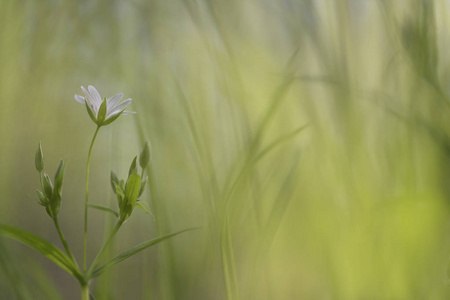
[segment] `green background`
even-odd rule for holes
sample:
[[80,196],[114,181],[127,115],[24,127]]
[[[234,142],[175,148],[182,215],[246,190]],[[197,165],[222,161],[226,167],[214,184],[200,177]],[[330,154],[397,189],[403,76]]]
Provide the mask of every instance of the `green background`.
[[[124,178],[130,163],[147,139],[152,145],[152,170],[155,182],[144,198],[152,209],[156,220],[137,209],[118,234],[111,256],[152,237],[199,225],[202,229],[185,233],[122,262],[90,287],[98,299],[344,299],[448,299],[447,264],[450,251],[449,201],[450,197],[450,55],[450,5],[448,1],[406,0],[393,1],[383,0],[232,0],[34,1],[0,0],[0,223],[21,227],[61,246],[50,219],[36,201],[39,178],[34,168],[34,151],[42,141],[47,172],[53,174],[61,157],[67,160],[60,224],[78,261],[82,256],[82,238],[85,168],[88,146],[95,129],[84,107],[72,98],[81,93],[80,86],[94,85],[105,98],[121,92],[134,100],[129,109],[138,114],[123,117],[101,130],[94,149],[91,166],[90,202],[117,208],[108,180],[111,169]],[[77,282],[35,252],[7,238],[0,239],[0,299],[80,299]],[[104,232],[112,227],[112,219],[104,212],[91,210],[89,221],[89,262],[100,248]]]

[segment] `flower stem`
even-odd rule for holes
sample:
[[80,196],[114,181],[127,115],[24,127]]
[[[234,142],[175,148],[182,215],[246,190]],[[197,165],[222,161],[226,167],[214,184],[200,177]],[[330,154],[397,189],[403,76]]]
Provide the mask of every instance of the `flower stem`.
[[81,287],[81,299],[84,300],[90,300],[89,293],[89,288],[88,284],[82,284]]
[[74,263],[76,264],[76,261],[72,253],[60,228],[59,222],[57,217],[56,217],[54,218],[53,219],[54,223],[61,241],[66,251],[66,252]]
[[[83,271],[86,272],[87,250],[87,238],[88,216],[88,202],[89,180],[89,171],[91,154],[94,143],[97,135],[100,128],[100,126],[97,126],[96,130],[92,139],[89,150],[88,155],[86,170],[86,187],[85,200],[84,221],[84,245],[83,266]],[[89,294],[88,296],[87,300],[88,298],[89,300]]]
[[97,265],[104,252],[109,245],[112,240],[122,225],[123,223],[124,222],[119,220],[116,224],[109,237],[105,243],[104,243],[94,260],[92,264],[88,273],[88,277],[94,272]]

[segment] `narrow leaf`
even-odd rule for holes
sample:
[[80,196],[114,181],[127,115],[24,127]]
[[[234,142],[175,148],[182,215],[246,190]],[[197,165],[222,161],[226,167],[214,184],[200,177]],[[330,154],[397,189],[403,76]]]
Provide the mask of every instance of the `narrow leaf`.
[[74,277],[79,280],[83,280],[83,277],[74,263],[65,253],[55,246],[47,241],[31,233],[21,229],[6,225],[0,224],[0,234],[6,236],[24,244],[35,250],[43,255],[56,264],[61,268],[66,271]]
[[163,236],[147,241],[136,246],[124,252],[102,266],[96,269],[91,276],[91,278],[97,277],[103,273],[106,269],[115,265],[145,249],[150,247],[172,237],[187,231],[193,230],[199,228],[190,228],[181,231]]
[[93,205],[89,204],[88,206],[96,209],[105,211],[111,213],[117,217],[119,217],[119,213],[108,207],[100,205]]

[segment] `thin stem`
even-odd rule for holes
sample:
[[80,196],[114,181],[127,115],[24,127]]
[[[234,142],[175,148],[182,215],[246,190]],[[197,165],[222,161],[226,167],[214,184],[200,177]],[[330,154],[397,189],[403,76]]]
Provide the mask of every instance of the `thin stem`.
[[65,249],[67,254],[68,254],[72,261],[76,263],[76,261],[70,249],[62,232],[60,228],[59,222],[57,217],[56,217],[54,218],[53,219],[54,223],[61,241]]
[[90,300],[89,293],[89,288],[88,284],[82,284],[81,287],[81,299],[84,300]]
[[88,216],[88,202],[89,180],[89,171],[91,154],[94,143],[97,135],[100,128],[100,126],[98,126],[95,132],[91,142],[89,150],[88,155],[86,170],[86,187],[85,200],[84,221],[84,245],[83,266],[83,271],[86,272],[87,250],[87,238]]
[[88,279],[92,273],[95,269],[104,252],[109,245],[116,234],[122,225],[123,223],[124,222],[119,220],[115,226],[106,242],[104,243],[94,260],[89,270],[88,275]]
[[42,173],[43,175],[43,171],[40,171],[39,174],[40,179],[40,183],[42,191],[43,193],[44,191],[44,187],[42,177],[43,177]]

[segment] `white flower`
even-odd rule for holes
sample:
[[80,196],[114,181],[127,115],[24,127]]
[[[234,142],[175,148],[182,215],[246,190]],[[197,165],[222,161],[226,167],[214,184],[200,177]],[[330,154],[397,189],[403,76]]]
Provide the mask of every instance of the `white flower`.
[[107,99],[102,100],[101,96],[95,87],[89,84],[87,91],[82,85],[81,88],[86,97],[75,95],[75,100],[82,104],[85,104],[89,114],[91,118],[98,126],[102,126],[110,124],[122,114],[129,114],[134,112],[125,111],[125,107],[133,101],[129,98],[121,102],[120,102],[123,97],[122,93],[117,94]]

